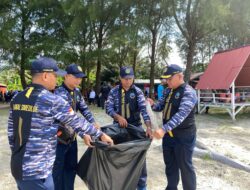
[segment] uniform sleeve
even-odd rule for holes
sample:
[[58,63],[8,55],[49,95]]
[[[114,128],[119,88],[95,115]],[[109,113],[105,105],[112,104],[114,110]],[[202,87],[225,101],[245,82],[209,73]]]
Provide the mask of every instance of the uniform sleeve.
[[150,118],[147,112],[146,107],[146,101],[144,96],[141,90],[139,90],[141,91],[137,90],[138,98],[137,97],[138,105],[139,109],[144,121],[145,122],[150,121]]
[[12,107],[9,112],[8,125],[8,139],[11,150],[13,151],[14,145],[14,137],[13,124],[12,111]]
[[177,127],[183,122],[193,109],[195,106],[197,102],[197,96],[194,90],[190,88],[186,88],[184,92],[184,94],[179,107],[178,112],[175,113],[167,123],[163,125],[163,130],[168,131],[172,130]]
[[80,95],[80,99],[78,103],[77,101],[77,104],[78,108],[81,113],[86,119],[88,122],[93,123],[95,122],[95,120],[87,105],[86,104],[82,95]]
[[113,118],[116,113],[114,107],[115,109],[115,97],[113,95],[113,90],[111,90],[108,96],[106,103],[106,113]]
[[159,112],[163,110],[165,106],[166,100],[166,99],[168,96],[170,92],[170,91],[171,90],[167,89],[165,90],[164,91],[163,96],[152,106],[152,110],[155,111]]
[[67,126],[71,127],[79,136],[83,138],[84,135],[87,134],[93,136],[99,137],[103,133],[99,130],[98,130],[84,118],[82,117],[77,116],[73,109],[70,106],[65,100],[58,96],[57,97],[53,102],[53,106],[51,111],[53,115],[54,118],[62,123]]

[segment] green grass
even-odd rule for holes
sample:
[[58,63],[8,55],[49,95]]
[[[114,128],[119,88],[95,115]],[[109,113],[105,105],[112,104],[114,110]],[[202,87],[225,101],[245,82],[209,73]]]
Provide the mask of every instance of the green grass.
[[209,154],[205,154],[202,158],[203,160],[208,161],[212,160],[211,156]]

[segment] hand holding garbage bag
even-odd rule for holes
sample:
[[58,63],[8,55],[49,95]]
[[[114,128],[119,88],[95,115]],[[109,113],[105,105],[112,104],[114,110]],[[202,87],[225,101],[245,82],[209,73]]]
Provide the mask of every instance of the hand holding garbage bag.
[[[100,138],[102,142],[106,142],[108,145],[112,145],[114,144],[112,139],[109,137],[111,136],[109,136],[104,133],[100,136]],[[92,142],[93,144],[93,141],[90,135],[85,134],[83,138],[84,140],[85,145],[90,146],[88,147],[93,147]]]
[[103,133],[100,138],[102,140],[100,141],[106,142],[110,145],[113,145],[114,144],[112,139],[109,137],[111,136],[109,136],[104,133]]
[[80,160],[78,164],[77,173],[81,179],[85,182],[89,190],[132,190],[136,189],[145,161],[146,157],[146,153],[151,143],[151,139],[147,138],[143,128],[139,128],[130,124],[128,124],[126,128],[122,128],[117,124],[106,126],[101,128],[102,132],[109,135],[113,140],[115,145],[110,146],[97,140],[93,140],[94,148],[89,148],[84,154]]
[[126,119],[120,115],[119,114],[115,114],[114,117],[114,119],[118,122],[121,127],[127,127],[128,124]]

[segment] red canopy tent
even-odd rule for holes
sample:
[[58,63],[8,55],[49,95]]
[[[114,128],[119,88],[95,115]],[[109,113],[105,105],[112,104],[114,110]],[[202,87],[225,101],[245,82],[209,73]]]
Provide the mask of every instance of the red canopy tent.
[[[198,96],[200,97],[202,90],[229,90],[230,88],[231,94],[231,101],[226,104],[217,104],[214,99],[209,107],[214,105],[214,107],[223,107],[227,108],[229,112],[233,119],[235,119],[235,115],[243,108],[250,105],[249,102],[239,103],[235,103],[235,88],[241,88],[250,87],[250,45],[238,48],[224,51],[217,52],[213,57],[206,70],[202,76],[201,76],[199,81],[196,87],[198,90]],[[201,100],[199,104],[200,107]],[[203,104],[205,107],[207,106]]]
[[198,89],[229,89],[235,81],[235,86],[250,86],[250,81],[249,77],[250,73],[250,45],[235,49],[219,52],[214,55],[206,70],[200,79],[196,87]]

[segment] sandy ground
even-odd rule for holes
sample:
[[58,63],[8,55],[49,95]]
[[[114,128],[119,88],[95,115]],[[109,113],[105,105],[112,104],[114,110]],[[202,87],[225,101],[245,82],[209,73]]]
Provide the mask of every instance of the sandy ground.
[[[250,113],[243,114],[238,117],[236,122],[232,122],[228,115],[224,113],[219,113],[219,115],[212,112],[210,115],[198,115],[197,117],[198,139],[206,145],[206,146],[214,151],[250,165],[250,116],[249,118]],[[250,190],[250,173],[238,170],[212,160],[208,158],[193,158],[194,164],[197,176],[197,189],[202,190]],[[164,172],[164,166],[161,149],[161,141],[157,140],[154,140],[147,154],[148,180],[148,190],[163,190],[166,186],[167,183]],[[0,112],[0,169],[2,173],[0,176],[0,190],[12,190],[16,189],[15,183],[10,173],[9,161],[10,159],[10,152],[8,144],[6,130],[8,113],[7,109],[1,109]],[[102,125],[111,123],[111,119],[105,115],[103,111],[99,108],[91,107],[97,121]],[[80,178],[76,176],[75,190],[87,190],[87,188]],[[79,138],[79,153],[79,159],[86,148],[86,147]],[[182,189],[181,182],[178,189]]]

